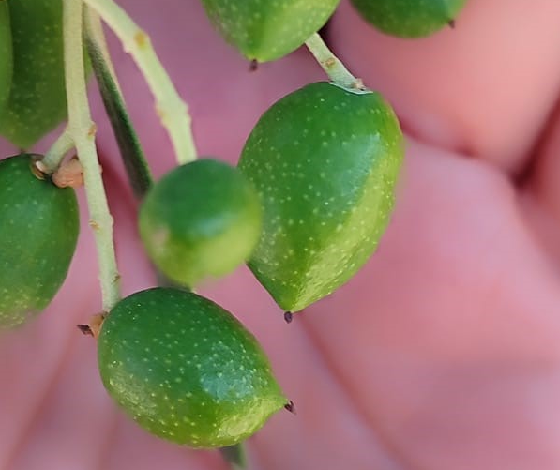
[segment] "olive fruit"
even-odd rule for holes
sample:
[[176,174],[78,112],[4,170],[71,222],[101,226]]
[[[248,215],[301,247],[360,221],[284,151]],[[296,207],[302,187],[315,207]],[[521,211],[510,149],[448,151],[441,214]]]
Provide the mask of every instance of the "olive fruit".
[[452,25],[455,19],[465,4],[467,0],[352,0],[353,4],[364,19],[381,31],[389,35],[404,38],[414,38],[427,37],[441,29],[448,24]]
[[329,294],[353,277],[374,251],[386,227],[394,202],[394,192],[403,153],[402,136],[398,121],[391,108],[379,94],[354,92],[330,83],[313,83],[283,98],[264,113],[251,133],[243,150],[238,168],[250,178],[261,195],[264,206],[264,227],[260,242],[248,263],[252,271],[284,311],[298,311]]
[[206,278],[216,278],[229,273],[238,266],[245,263],[258,242],[262,229],[262,205],[258,194],[252,184],[237,168],[215,159],[202,159],[177,167],[163,177],[148,193],[142,205],[139,220],[140,233],[148,254],[163,274],[173,281],[192,287]]
[[98,363],[102,382],[114,400],[142,427],[161,438],[183,445],[208,448],[233,445],[245,439],[262,427],[267,419],[288,403],[272,374],[268,360],[256,340],[231,313],[202,296],[171,288],[153,288],[132,295],[120,301],[113,309],[102,324],[98,339]]
[[73,189],[59,189],[48,178],[42,179],[33,172],[34,156],[23,154],[0,161],[0,219],[2,226],[0,233],[0,326],[7,327],[16,326],[25,322],[27,318],[44,309],[48,306],[66,278],[68,269],[76,247],[79,230],[79,215],[76,197]]
[[12,79],[12,74],[13,70],[12,65],[12,45],[10,23],[8,8],[8,1],[0,1],[0,116],[2,115],[7,101]]
[[0,0],[0,4],[8,3],[13,43],[13,80],[6,108],[0,115],[0,133],[18,147],[28,148],[40,138],[59,124],[66,117],[66,95],[64,73],[62,22],[62,0],[12,0],[8,2]]
[[246,0],[242,1],[232,0],[202,0],[208,17],[224,38],[248,58],[260,62],[272,61],[292,52],[302,45],[311,35],[323,27],[338,5],[341,0]]

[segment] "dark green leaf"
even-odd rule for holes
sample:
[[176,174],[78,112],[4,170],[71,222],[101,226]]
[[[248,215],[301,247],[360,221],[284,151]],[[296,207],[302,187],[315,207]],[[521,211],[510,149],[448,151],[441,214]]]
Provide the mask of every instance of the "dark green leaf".
[[141,144],[130,120],[124,100],[115,82],[108,66],[94,39],[86,34],[85,43],[91,60],[105,108],[112,125],[113,130],[124,163],[126,168],[130,184],[136,197],[141,199],[153,183],[153,178],[145,158]]

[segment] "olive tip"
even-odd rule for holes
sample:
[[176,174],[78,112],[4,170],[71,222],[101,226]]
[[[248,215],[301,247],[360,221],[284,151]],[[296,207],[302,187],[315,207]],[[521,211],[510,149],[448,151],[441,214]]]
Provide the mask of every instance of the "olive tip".
[[295,405],[293,401],[291,399],[289,402],[284,405],[284,409],[295,415],[296,414],[295,409]]
[[258,70],[259,66],[259,63],[257,59],[253,59],[250,61],[249,70],[250,72],[254,72]]
[[77,325],[77,328],[81,331],[84,336],[94,336],[93,332],[90,326],[81,324],[82,325]]

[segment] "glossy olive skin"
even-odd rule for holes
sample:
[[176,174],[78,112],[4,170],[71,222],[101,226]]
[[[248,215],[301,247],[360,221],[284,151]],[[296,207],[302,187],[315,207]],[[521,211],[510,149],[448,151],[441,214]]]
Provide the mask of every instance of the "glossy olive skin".
[[330,294],[355,275],[359,268],[368,261],[385,229],[393,208],[395,187],[403,154],[402,135],[398,121],[391,108],[378,93],[356,94],[329,83],[314,83],[283,98],[266,111],[253,130],[242,152],[239,167],[253,182],[262,196],[265,211],[263,236],[249,263],[251,270],[280,306],[285,311],[297,311]]
[[8,7],[8,1],[0,1],[0,116],[3,114],[10,90],[13,70],[12,57],[12,44],[10,22]]
[[98,341],[98,363],[102,381],[112,397],[141,427],[162,438],[183,445],[209,448],[233,445],[245,439],[262,427],[267,419],[283,407],[287,401],[274,378],[267,358],[254,337],[228,312],[210,300],[192,293],[168,288],[155,288],[131,295],[117,304],[102,325]]
[[202,0],[208,17],[224,38],[249,59],[263,62],[275,60],[292,52],[299,47],[315,32],[323,27],[338,5],[340,0],[220,0]]
[[62,0],[8,0],[9,11],[13,41],[13,80],[6,108],[0,115],[0,133],[18,147],[28,148],[40,138],[59,124],[66,117],[66,96],[64,72],[62,24]]
[[173,281],[192,287],[205,279],[224,276],[247,261],[258,242],[262,229],[262,205],[258,194],[250,181],[236,168],[224,162],[213,159],[201,159],[176,168],[162,178],[148,193],[141,208],[139,222],[140,232],[147,253],[163,274]]
[[11,327],[19,325],[48,306],[66,278],[68,269],[76,247],[79,230],[79,215],[76,197],[73,189],[62,189],[55,187],[49,179],[39,180],[31,170],[32,156],[24,154],[0,161],[0,218],[2,228],[0,232],[0,327]]
[[404,38],[416,38],[427,37],[440,30],[456,19],[467,0],[352,0],[353,4],[364,19],[381,31],[389,35]]

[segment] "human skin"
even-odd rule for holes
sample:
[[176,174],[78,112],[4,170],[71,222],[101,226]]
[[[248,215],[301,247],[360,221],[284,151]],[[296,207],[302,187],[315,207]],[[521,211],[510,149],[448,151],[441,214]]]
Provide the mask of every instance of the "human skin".
[[[297,416],[282,411],[247,444],[254,470],[298,469],[461,470],[551,470],[560,468],[560,267],[560,111],[555,109],[560,89],[560,4],[555,0],[471,0],[455,27],[426,40],[408,41],[388,38],[372,31],[344,2],[328,29],[331,44],[353,71],[394,103],[407,135],[407,152],[393,219],[377,253],[358,275],[334,295],[310,307],[286,326],[276,305],[245,269],[203,291],[237,315],[264,344],[285,392],[296,402]],[[175,447],[148,435],[117,410],[99,382],[94,340],[80,335],[75,326],[100,309],[94,244],[84,211],[81,241],[66,284],[49,309],[28,327],[0,335],[0,468],[6,470],[225,469],[217,454]],[[199,153],[235,161],[252,126],[269,104],[303,84],[323,79],[322,72],[304,50],[249,74],[248,64],[213,32],[196,0],[168,0],[155,7],[152,0],[127,0],[122,3],[151,36],[180,93],[189,101]],[[108,126],[92,87],[92,98],[106,185],[116,223],[116,244],[125,295],[154,284],[155,278],[142,252],[136,229],[136,209]],[[152,110],[152,98],[137,70],[114,41],[115,62],[137,127],[157,176],[174,165],[169,141]],[[1,146],[3,156],[15,152],[6,145]]]

